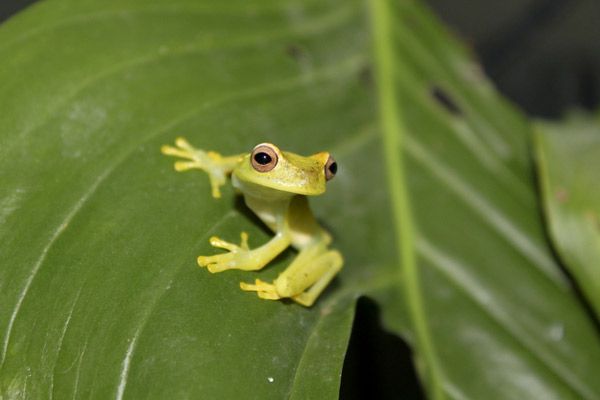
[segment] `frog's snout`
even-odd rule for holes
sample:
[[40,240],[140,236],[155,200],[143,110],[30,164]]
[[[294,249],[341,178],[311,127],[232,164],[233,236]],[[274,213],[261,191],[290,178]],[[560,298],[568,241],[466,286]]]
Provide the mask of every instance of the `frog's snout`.
[[320,152],[311,156],[311,158],[316,160],[320,163],[319,164],[324,166],[327,162],[330,157],[330,156],[329,152]]

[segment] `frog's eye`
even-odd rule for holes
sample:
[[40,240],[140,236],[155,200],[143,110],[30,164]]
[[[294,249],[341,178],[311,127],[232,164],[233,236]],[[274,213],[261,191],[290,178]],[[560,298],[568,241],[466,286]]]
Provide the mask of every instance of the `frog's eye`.
[[330,180],[334,177],[337,172],[337,163],[333,157],[331,156],[330,155],[325,165],[325,174],[326,180]]
[[266,172],[270,171],[277,165],[278,161],[278,156],[275,150],[271,146],[264,144],[255,147],[251,155],[251,163],[254,169],[259,172]]

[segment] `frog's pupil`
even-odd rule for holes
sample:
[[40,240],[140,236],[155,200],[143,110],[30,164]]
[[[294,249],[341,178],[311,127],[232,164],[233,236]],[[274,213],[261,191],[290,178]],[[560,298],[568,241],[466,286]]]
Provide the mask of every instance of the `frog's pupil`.
[[329,170],[334,176],[337,172],[337,163],[336,162],[332,163],[329,167]]
[[266,165],[270,163],[271,163],[272,159],[267,153],[263,152],[258,152],[254,157],[255,161],[259,164],[262,165]]

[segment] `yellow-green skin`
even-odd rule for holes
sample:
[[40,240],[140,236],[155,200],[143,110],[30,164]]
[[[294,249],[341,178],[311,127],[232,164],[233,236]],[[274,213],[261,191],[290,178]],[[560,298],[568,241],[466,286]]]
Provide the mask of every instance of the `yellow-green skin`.
[[223,254],[198,257],[198,264],[213,273],[220,272],[230,269],[260,270],[290,245],[300,252],[286,270],[270,284],[256,279],[253,284],[240,283],[242,290],[257,292],[260,298],[272,300],[289,298],[305,306],[311,306],[341,268],[344,260],[339,252],[328,248],[332,238],[318,223],[310,210],[306,196],[319,195],[325,192],[326,186],[325,167],[330,154],[323,152],[306,157],[280,150],[272,144],[266,144],[276,152],[278,160],[276,166],[268,172],[260,172],[253,167],[250,153],[226,157],[214,152],[208,152],[192,147],[184,138],[177,138],[176,147],[162,146],[162,153],[186,159],[175,163],[175,170],[202,169],[210,176],[213,197],[220,197],[220,186],[225,185],[227,175],[231,173],[232,185],[241,192],[247,206],[276,234],[269,242],[255,249],[249,249],[247,241],[248,235],[242,231],[240,246],[215,237],[209,238],[212,246],[229,250]]

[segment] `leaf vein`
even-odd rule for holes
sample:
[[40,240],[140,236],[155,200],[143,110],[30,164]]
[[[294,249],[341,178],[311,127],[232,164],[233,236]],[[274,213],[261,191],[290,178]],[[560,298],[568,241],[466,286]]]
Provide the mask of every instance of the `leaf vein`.
[[483,284],[471,276],[460,267],[455,260],[427,240],[422,237],[418,240],[417,247],[419,252],[453,283],[475,304],[494,321],[496,325],[524,348],[548,370],[584,398],[595,399],[592,390],[579,380],[577,375],[571,373],[569,369],[561,368],[560,364],[553,362],[537,344],[538,338],[528,339],[529,335],[520,328],[509,315],[496,306],[497,302],[490,300],[488,292],[483,288]]
[[[139,325],[132,338],[126,351],[125,356],[121,364],[122,366],[117,387],[116,400],[122,400],[127,384],[131,362],[134,354],[137,343],[149,320],[160,301],[171,285],[169,284],[163,285],[164,288],[147,309],[143,316],[140,320]],[[199,240],[203,242],[221,225],[228,219],[238,214],[237,210],[230,210],[216,221]],[[177,273],[181,270],[181,266],[169,274],[172,281]],[[181,265],[185,265],[183,262]]]
[[61,99],[55,99],[53,108],[43,115],[40,120],[18,134],[15,143],[20,142],[28,135],[45,125],[51,117],[55,115],[57,110],[69,103],[85,90],[106,78],[122,72],[158,61],[174,57],[200,53],[213,50],[251,46],[265,41],[265,39],[276,40],[299,34],[318,35],[336,27],[345,22],[353,14],[346,12],[340,16],[336,14],[323,17],[307,27],[305,31],[299,30],[289,33],[289,31],[278,31],[269,35],[259,35],[251,36],[225,43],[218,46],[211,43],[204,43],[188,42],[177,48],[163,54],[158,50],[115,65],[105,69],[83,80]]
[[34,28],[23,32],[12,40],[2,41],[0,48],[1,52],[14,45],[44,33],[48,34],[55,30],[65,27],[74,26],[104,19],[119,18],[140,14],[156,14],[163,17],[166,12],[173,14],[179,14],[188,16],[192,14],[203,15],[208,15],[212,17],[216,14],[224,14],[245,16],[252,15],[252,18],[261,17],[256,13],[260,11],[275,12],[282,11],[280,7],[266,8],[258,9],[254,7],[250,7],[246,10],[240,10],[240,6],[224,7],[216,10],[213,4],[210,9],[203,7],[177,7],[191,4],[170,4],[167,6],[158,5],[134,8],[107,10],[103,10],[94,12],[84,13],[59,20],[54,20],[52,24],[38,25]]
[[[50,249],[65,230],[76,215],[106,179],[131,156],[137,146],[129,148],[111,165],[104,170],[69,211],[63,221],[53,233],[27,278],[24,286],[20,293],[10,318],[4,338],[0,362],[0,367],[4,363],[14,323],[26,296],[35,277],[43,264]],[[246,97],[260,96],[279,90],[291,90],[297,85],[304,84],[305,80],[301,77],[296,77],[292,79],[277,81],[271,84],[232,95],[224,96],[218,100],[206,103],[173,119],[146,137],[142,142],[146,142],[163,133],[173,126],[207,108],[217,106],[229,101],[233,101]],[[362,57],[348,59],[328,68],[323,68],[320,73],[316,73],[311,76],[312,81],[334,77],[339,78],[340,74],[340,66],[344,66],[342,72],[354,71],[362,61]]]
[[436,177],[456,194],[504,238],[509,243],[526,258],[547,278],[563,290],[568,286],[564,277],[559,271],[552,259],[544,252],[539,244],[532,241],[529,236],[525,233],[508,218],[467,183],[455,174],[448,166],[444,165],[413,139],[407,137],[406,147],[410,154],[424,166],[432,172]]

